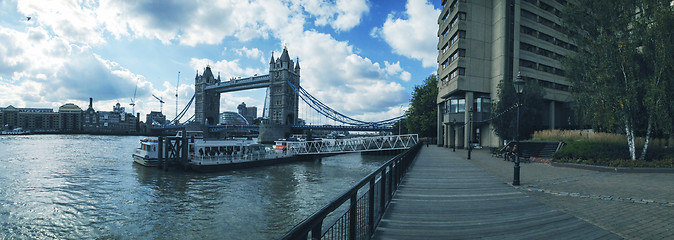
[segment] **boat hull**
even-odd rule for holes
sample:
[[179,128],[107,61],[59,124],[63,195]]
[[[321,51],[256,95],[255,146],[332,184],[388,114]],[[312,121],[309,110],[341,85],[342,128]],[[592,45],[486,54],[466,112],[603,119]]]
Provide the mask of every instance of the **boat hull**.
[[140,155],[133,154],[133,156],[134,162],[147,167],[156,167],[160,166],[159,160],[156,158],[147,158],[143,156],[138,156]]

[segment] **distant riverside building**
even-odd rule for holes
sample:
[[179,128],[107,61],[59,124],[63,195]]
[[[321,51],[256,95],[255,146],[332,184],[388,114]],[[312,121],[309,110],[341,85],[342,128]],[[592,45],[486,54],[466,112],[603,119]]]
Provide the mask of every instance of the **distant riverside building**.
[[89,107],[84,111],[77,105],[69,103],[63,105],[54,113],[52,109],[42,108],[16,108],[11,105],[5,108],[0,108],[0,127],[5,129],[22,128],[37,133],[69,133],[122,134],[133,134],[137,133],[137,117],[125,112],[118,102],[114,107],[112,112],[95,111],[93,107],[92,99],[90,99]]
[[233,112],[222,112],[221,115],[219,123],[223,125],[248,125],[249,123],[246,118],[239,113]]
[[154,124],[157,125],[166,124],[166,116],[162,114],[162,112],[155,111],[151,111],[150,114],[146,114],[146,125],[152,126],[150,125]]
[[67,103],[59,107],[60,129],[61,132],[70,133],[77,133],[81,132],[82,128],[82,120],[81,122],[82,114],[82,109],[78,106],[72,103]]
[[247,121],[248,123],[252,124],[257,117],[257,107],[247,107],[245,103],[241,103],[237,108],[239,114],[243,116]]
[[35,132],[57,132],[60,128],[60,122],[59,113],[47,108],[16,108],[11,105],[5,108],[0,108],[0,128],[8,129],[21,128],[25,130],[29,130]]
[[528,85],[532,83],[542,86],[545,91],[544,98],[547,108],[540,120],[540,127],[552,129],[569,126],[571,117],[570,105],[572,101],[569,91],[569,83],[565,78],[560,61],[568,51],[577,51],[576,46],[561,32],[560,19],[560,10],[568,3],[564,0],[442,0],[443,9],[438,19],[438,84],[439,92],[437,97],[438,117],[438,144],[445,146],[467,147],[471,130],[465,125],[469,120],[469,112],[473,112],[473,127],[472,134],[474,143],[484,146],[498,146],[503,143],[494,133],[493,128],[487,120],[490,116],[492,103],[498,101],[497,86],[502,80],[510,85],[519,72]]

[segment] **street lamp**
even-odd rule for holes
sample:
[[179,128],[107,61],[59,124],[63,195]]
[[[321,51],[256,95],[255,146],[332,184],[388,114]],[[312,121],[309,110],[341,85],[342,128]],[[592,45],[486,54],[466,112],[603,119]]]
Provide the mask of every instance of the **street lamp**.
[[516,130],[516,136],[515,155],[514,165],[513,186],[520,186],[520,168],[519,163],[520,152],[519,129],[520,107],[520,95],[522,94],[525,83],[520,74],[519,71],[517,76],[513,83],[514,83],[514,87],[516,92],[517,100],[517,107]]
[[473,121],[472,123],[473,109],[472,107],[469,107],[469,124],[468,128],[469,127],[468,145],[468,152],[467,159],[469,160],[471,159],[472,145],[472,131],[473,131],[472,127]]
[[[456,150],[456,137],[455,135],[453,141],[454,143],[452,144],[453,150],[454,153]],[[456,126],[456,119],[453,119],[453,122],[452,127],[455,128]],[[456,129],[454,129],[454,132],[456,136]]]

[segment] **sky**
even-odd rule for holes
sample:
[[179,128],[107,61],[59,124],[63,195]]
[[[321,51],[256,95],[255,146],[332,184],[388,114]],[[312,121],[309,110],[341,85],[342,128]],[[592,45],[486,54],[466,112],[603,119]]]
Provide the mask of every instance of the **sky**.
[[[415,85],[421,85],[424,79],[437,71],[437,19],[441,8],[440,1],[414,0],[202,0],[193,1],[170,0],[0,0],[0,107],[57,108],[66,103],[74,103],[86,111],[91,97],[96,111],[110,111],[118,101],[129,112],[140,112],[144,121],[144,114],[161,109],[170,120],[176,115],[176,86],[179,112],[194,94],[194,77],[208,65],[224,81],[231,78],[268,74],[272,52],[277,59],[285,46],[294,62],[299,60],[301,68],[301,86],[328,106],[348,116],[365,121],[378,121],[401,115],[408,106]],[[235,111],[238,104],[245,102],[248,107],[256,106],[260,116],[264,105],[265,89],[252,90],[221,94],[220,111]],[[312,115],[308,111],[300,109],[300,117]],[[152,95],[162,98],[166,103],[162,106]],[[133,109],[130,104],[133,99],[136,105]]]

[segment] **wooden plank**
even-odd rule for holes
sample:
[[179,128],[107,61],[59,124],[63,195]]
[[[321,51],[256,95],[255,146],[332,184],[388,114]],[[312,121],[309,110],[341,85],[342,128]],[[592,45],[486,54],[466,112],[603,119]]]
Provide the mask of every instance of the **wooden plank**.
[[587,236],[604,237],[611,239],[621,239],[609,232],[538,202],[473,165],[470,161],[444,148],[431,147],[422,149],[403,181],[375,231],[374,239],[452,239],[479,238],[554,239],[570,239]]

